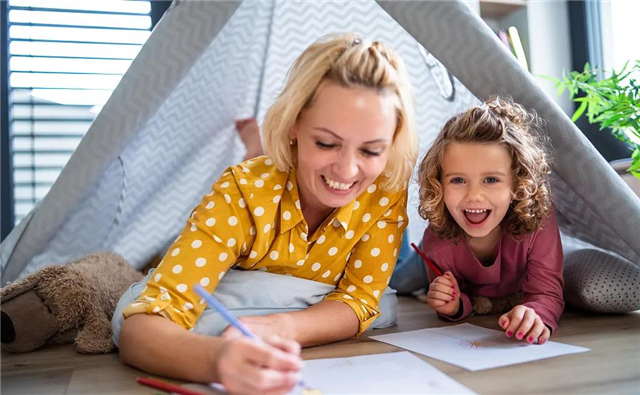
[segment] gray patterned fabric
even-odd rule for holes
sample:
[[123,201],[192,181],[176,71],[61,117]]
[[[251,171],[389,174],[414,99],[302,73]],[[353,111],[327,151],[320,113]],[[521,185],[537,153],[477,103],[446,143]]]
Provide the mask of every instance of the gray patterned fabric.
[[547,131],[555,151],[552,185],[558,217],[562,231],[601,248],[613,251],[640,266],[640,201],[557,105],[541,89],[533,77],[519,66],[517,62],[487,25],[462,1],[441,1],[407,2],[379,1],[382,7],[435,56],[474,94],[481,99],[497,94],[509,94],[518,102],[531,109],[535,109],[547,122]]
[[585,249],[569,253],[565,258],[565,288],[564,293],[566,302],[574,307],[602,313],[622,313],[634,311],[640,309],[640,268],[621,258],[602,251],[591,249]]
[[[328,33],[350,31],[384,41],[397,50],[405,60],[416,95],[421,153],[428,149],[445,120],[491,94],[508,93],[528,107],[534,108],[549,121],[549,132],[557,153],[553,184],[562,230],[590,243],[615,252],[636,263],[640,263],[640,202],[557,106],[540,91],[532,77],[524,72],[484,23],[461,1],[393,2],[310,2],[278,1],[274,2],[194,1],[177,1],[162,19],[46,197],[0,246],[3,284],[52,263],[62,263],[99,250],[112,250],[122,255],[139,269],[181,230],[190,211],[226,166],[239,162],[245,151],[234,130],[234,119],[254,115],[260,120],[281,87],[291,63],[309,43]],[[417,214],[418,195],[416,185],[412,182],[409,195],[410,237],[417,241],[426,225]]]

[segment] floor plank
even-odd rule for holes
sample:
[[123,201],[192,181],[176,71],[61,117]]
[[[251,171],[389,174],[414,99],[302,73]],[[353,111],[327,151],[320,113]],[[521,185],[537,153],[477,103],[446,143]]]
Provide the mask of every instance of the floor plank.
[[[622,315],[599,315],[567,310],[563,315],[560,326],[551,340],[591,348],[590,352],[565,356],[483,371],[472,372],[423,356],[418,356],[479,394],[495,394],[516,393],[520,395],[537,394],[637,394],[640,387],[640,311]],[[1,392],[8,395],[57,394],[77,395],[82,394],[158,394],[155,390],[138,385],[134,378],[147,375],[121,363],[116,353],[89,356],[76,353],[71,345],[48,346],[31,353],[13,354],[1,351]],[[323,346],[305,349],[302,354],[304,359],[342,357],[400,351],[396,347],[371,340],[367,337],[386,333],[401,332],[452,324],[441,320],[423,303],[408,297],[399,297],[399,323],[393,327],[367,332],[361,337]],[[497,330],[497,316],[474,316],[466,322]],[[192,386],[202,391],[206,387]]]

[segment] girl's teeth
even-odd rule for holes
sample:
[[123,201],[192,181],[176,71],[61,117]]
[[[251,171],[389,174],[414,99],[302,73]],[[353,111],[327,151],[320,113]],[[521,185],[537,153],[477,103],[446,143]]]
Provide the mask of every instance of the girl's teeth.
[[348,184],[344,183],[340,183],[336,181],[331,180],[323,176],[323,180],[333,189],[340,190],[347,190],[351,188],[351,186],[355,183],[350,183]]
[[487,211],[487,209],[480,209],[478,210],[468,209],[464,211],[467,211],[465,212],[474,213],[483,213]]

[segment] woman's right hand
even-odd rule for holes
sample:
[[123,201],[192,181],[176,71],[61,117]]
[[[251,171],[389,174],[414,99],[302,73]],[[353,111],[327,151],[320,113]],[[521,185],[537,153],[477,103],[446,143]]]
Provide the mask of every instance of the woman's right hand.
[[282,339],[276,336],[272,336],[260,342],[245,337],[228,340],[216,356],[217,377],[219,382],[224,385],[227,391],[232,394],[285,394],[291,391],[300,379],[300,371],[303,365],[300,355],[300,346],[296,341]]
[[456,279],[450,271],[446,271],[443,276],[436,277],[433,282],[431,282],[427,296],[427,302],[437,313],[448,316],[453,316],[458,312],[460,305],[460,293]]

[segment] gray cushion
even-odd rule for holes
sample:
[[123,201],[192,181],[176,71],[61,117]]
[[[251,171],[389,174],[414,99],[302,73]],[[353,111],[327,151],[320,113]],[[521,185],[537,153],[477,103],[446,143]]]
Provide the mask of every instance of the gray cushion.
[[564,272],[565,284],[564,296],[567,303],[575,307],[601,313],[624,313],[640,309],[640,268],[627,260],[599,250],[589,249],[585,249],[572,252],[566,255]]

